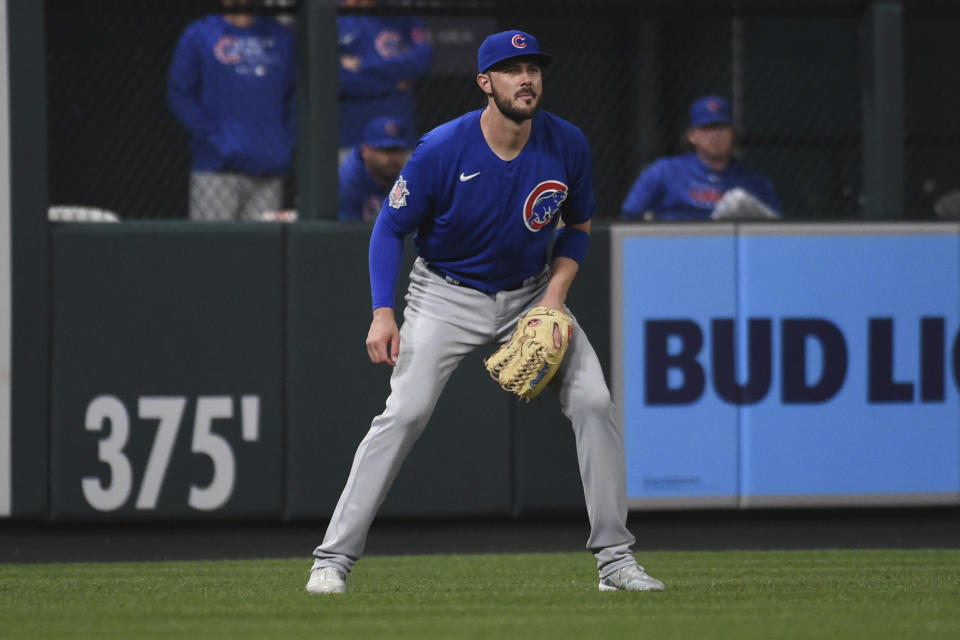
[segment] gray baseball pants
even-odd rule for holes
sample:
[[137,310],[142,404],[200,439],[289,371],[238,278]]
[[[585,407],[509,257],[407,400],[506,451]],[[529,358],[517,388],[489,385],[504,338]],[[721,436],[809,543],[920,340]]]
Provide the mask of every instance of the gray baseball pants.
[[[463,357],[478,347],[504,343],[513,332],[519,316],[540,301],[550,276],[546,271],[521,289],[490,295],[449,283],[428,269],[418,257],[410,276],[398,358],[390,383],[391,389],[384,412],[373,419],[370,430],[357,449],[352,468],[321,545],[314,550],[315,566],[335,566],[347,572],[361,556],[371,524],[407,454],[427,424],[446,382]],[[597,355],[578,325],[562,366],[549,386],[557,393],[563,413],[572,422],[591,531],[586,547],[594,553],[601,578],[635,562],[629,547],[636,541],[626,528],[626,486],[622,428],[614,418],[614,409]]]

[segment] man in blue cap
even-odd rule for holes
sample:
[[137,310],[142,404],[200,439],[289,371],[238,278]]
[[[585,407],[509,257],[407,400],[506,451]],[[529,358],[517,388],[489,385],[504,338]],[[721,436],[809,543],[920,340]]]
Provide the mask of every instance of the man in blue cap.
[[782,212],[773,186],[767,178],[746,168],[733,157],[735,136],[731,106],[728,101],[718,96],[706,96],[695,101],[690,110],[690,123],[685,137],[694,150],[687,154],[659,159],[643,171],[632,186],[622,205],[621,217],[625,219],[670,220],[747,219],[778,218]]
[[[535,306],[570,313],[564,300],[586,254],[595,202],[591,181],[591,156],[585,136],[576,126],[539,108],[543,93],[542,69],[552,61],[533,36],[517,29],[491,35],[479,46],[477,84],[487,97],[487,107],[464,115],[425,134],[401,172],[382,207],[371,236],[369,258],[373,316],[365,346],[372,362],[394,366],[386,405],[359,446],[347,481],[321,544],[316,548],[307,591],[320,595],[346,591],[346,576],[363,551],[369,527],[402,463],[428,421],[450,375],[465,356],[480,347],[493,348],[509,339],[522,315]],[[565,357],[550,385],[573,427],[590,526],[587,548],[596,556],[601,591],[660,591],[665,585],[645,572],[630,551],[635,540],[626,527],[626,484],[623,436],[598,357],[576,321]],[[398,328],[394,313],[395,289],[406,235],[413,233],[418,254],[411,274],[402,328]]]
[[375,220],[390,189],[410,154],[406,141],[408,127],[398,119],[390,117],[381,117],[372,119],[365,127],[361,144],[353,150],[339,167],[338,219],[350,221],[370,221]]

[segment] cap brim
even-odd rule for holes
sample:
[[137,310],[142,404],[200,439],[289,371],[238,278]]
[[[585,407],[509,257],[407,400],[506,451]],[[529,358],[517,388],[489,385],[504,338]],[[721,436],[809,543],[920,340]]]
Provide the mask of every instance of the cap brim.
[[733,123],[731,119],[725,118],[716,118],[695,122],[691,122],[690,127],[701,127],[720,124],[732,125]]
[[364,142],[367,146],[380,149],[405,149],[408,145],[402,141],[394,139],[381,139],[379,140],[373,140]]

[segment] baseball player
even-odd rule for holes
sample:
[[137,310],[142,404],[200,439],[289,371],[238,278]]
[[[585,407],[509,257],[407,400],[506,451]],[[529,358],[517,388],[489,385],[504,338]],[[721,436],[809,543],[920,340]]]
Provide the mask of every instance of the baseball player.
[[621,219],[691,220],[763,218],[780,218],[781,209],[772,184],[767,178],[746,168],[732,157],[735,139],[732,114],[729,102],[719,96],[706,96],[694,102],[690,110],[690,123],[686,136],[694,151],[683,155],[659,159],[642,172],[631,188],[622,205]]
[[[479,47],[477,84],[487,97],[487,107],[452,120],[423,136],[390,192],[372,231],[369,258],[374,313],[366,342],[370,360],[394,366],[387,405],[360,444],[348,478],[322,543],[316,548],[307,591],[320,594],[345,592],[347,575],[363,551],[369,527],[403,461],[427,423],[448,378],[464,356],[475,349],[507,341],[520,315],[535,305],[568,312],[563,302],[586,253],[595,205],[591,182],[591,158],[585,135],[573,125],[539,108],[543,89],[541,70],[552,61],[532,35],[515,30],[490,35]],[[635,540],[627,528],[623,437],[598,358],[578,325],[562,364],[550,384],[574,430],[591,531],[586,547],[596,556],[600,590],[661,591],[665,586],[640,567],[629,549]],[[394,292],[405,236],[414,232],[418,257],[411,272],[402,328],[398,330],[394,314]],[[547,258],[548,246],[560,219],[550,265]]]
[[360,221],[372,221],[377,217],[383,202],[410,153],[406,139],[408,127],[396,118],[382,117],[373,119],[364,129],[362,144],[351,152],[339,167],[338,216],[339,220]]

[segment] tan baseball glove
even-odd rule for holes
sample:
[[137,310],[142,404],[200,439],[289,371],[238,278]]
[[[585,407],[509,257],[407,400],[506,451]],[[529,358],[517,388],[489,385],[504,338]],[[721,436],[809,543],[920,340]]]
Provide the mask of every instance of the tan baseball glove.
[[546,386],[557,372],[573,336],[574,320],[564,312],[544,307],[534,307],[521,317],[512,337],[484,362],[486,369],[502,388],[528,401],[538,395]]

